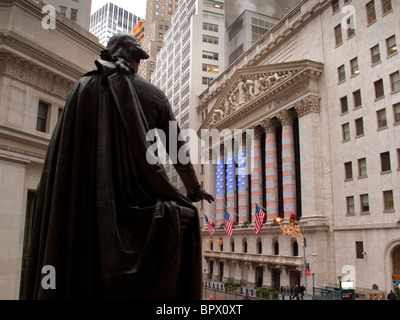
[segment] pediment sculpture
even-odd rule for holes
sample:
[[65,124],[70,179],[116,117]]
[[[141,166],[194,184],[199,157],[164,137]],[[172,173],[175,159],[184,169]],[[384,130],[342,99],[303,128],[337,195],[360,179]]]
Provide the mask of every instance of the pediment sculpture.
[[210,124],[211,126],[216,124],[254,100],[259,96],[271,90],[281,82],[293,75],[293,71],[282,71],[284,72],[279,72],[260,74],[253,76],[250,75],[240,76],[237,84],[234,90],[223,99],[223,102],[220,107],[215,108],[212,115]]

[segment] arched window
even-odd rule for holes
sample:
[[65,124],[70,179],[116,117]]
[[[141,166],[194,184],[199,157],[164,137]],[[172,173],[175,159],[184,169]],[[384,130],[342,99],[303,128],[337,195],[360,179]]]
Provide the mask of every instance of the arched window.
[[247,253],[247,241],[245,238],[243,241],[243,253]]
[[234,241],[231,241],[231,252],[235,252],[235,245]]
[[292,250],[293,248],[293,256],[298,256],[299,252],[298,251],[298,245],[296,241],[293,243]]
[[277,240],[274,245],[274,253],[275,255],[279,255],[279,244]]
[[262,244],[261,239],[258,243],[258,254],[262,254]]

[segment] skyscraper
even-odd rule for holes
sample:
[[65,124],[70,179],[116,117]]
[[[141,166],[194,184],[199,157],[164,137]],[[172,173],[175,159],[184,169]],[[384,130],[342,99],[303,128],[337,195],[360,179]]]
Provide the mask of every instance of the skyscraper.
[[[77,23],[85,29],[89,31],[90,13],[92,0],[79,1],[63,0],[43,0],[46,4],[51,5],[59,12],[66,17]],[[37,3],[40,1],[36,1]]]
[[89,31],[98,37],[100,43],[106,46],[109,40],[113,34],[121,32],[126,32],[132,34],[134,28],[138,21],[143,19],[124,9],[113,4],[114,3],[109,2],[102,7],[90,16],[90,26]]
[[145,37],[143,41],[142,46],[146,52],[150,55],[149,59],[141,63],[140,69],[139,73],[148,80],[150,80],[153,73],[156,68],[156,57],[164,43],[164,36],[170,27],[171,25],[171,18],[178,5],[179,1],[177,0],[147,0],[146,9],[146,24]]
[[[171,18],[171,26],[165,35],[164,44],[157,56],[157,67],[150,79],[165,92],[169,100],[178,123],[182,129],[197,128],[197,116],[196,107],[198,103],[198,95],[205,90],[212,79],[218,76],[225,64],[224,42],[225,36],[225,2],[206,0],[202,1],[190,0],[181,0],[177,9]],[[183,190],[184,186],[179,181],[176,171],[170,166],[166,166],[167,173],[169,173],[172,182]]]

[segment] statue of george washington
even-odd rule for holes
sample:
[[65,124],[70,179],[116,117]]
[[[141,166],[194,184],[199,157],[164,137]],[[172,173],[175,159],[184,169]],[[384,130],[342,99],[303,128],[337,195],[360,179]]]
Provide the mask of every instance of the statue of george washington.
[[[158,128],[169,134],[169,121],[176,121],[164,92],[136,74],[141,60],[149,58],[132,35],[118,34],[111,38],[107,47],[101,51],[101,59],[95,61],[96,69],[84,75],[73,87],[50,141],[40,182],[38,186],[29,247],[27,251],[27,269],[22,275],[20,298],[28,299],[201,299],[201,244],[198,212],[192,203],[204,199],[211,202],[215,199],[201,188],[191,163],[183,164],[178,162],[174,165],[186,188],[187,195],[182,194],[170,182],[162,165],[146,162],[146,152],[151,143],[146,140],[147,131]],[[45,266],[52,266],[56,273],[55,289],[42,285],[43,276],[42,271]],[[178,147],[182,147],[185,142],[177,141]]]

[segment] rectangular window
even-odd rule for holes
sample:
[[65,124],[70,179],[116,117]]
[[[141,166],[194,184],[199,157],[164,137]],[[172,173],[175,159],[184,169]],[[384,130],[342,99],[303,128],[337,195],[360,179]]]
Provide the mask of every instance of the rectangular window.
[[353,179],[352,162],[349,162],[345,163],[345,180],[349,180]]
[[356,130],[356,136],[360,136],[364,135],[364,131],[363,118],[359,118],[355,120]]
[[348,214],[353,214],[355,213],[354,200],[354,196],[348,196],[350,197],[346,197],[347,213]]
[[380,62],[381,60],[380,53],[380,49],[379,44],[371,48],[371,55],[372,63],[373,65]]
[[356,258],[359,259],[364,259],[364,251],[363,242],[356,242]]
[[386,109],[382,109],[382,110],[377,111],[378,129],[386,128],[387,126]]
[[400,172],[400,149],[397,149],[397,161],[398,169]]
[[393,105],[394,118],[395,124],[400,123],[400,103],[396,103],[398,104]]
[[332,12],[335,13],[338,11],[339,11],[340,7],[339,4],[339,0],[333,0],[332,3]]
[[338,79],[339,83],[345,81],[346,79],[345,70],[345,66],[343,65],[338,68]]
[[346,123],[342,125],[343,141],[349,141],[350,139],[350,128],[349,123]]
[[67,9],[68,8],[64,6],[60,6],[60,13],[65,16],[66,16]]
[[202,71],[213,73],[218,73],[219,71],[219,67],[215,65],[203,64],[202,69]]
[[369,212],[370,208],[369,210],[369,198],[368,194],[362,194],[364,195],[360,195],[361,212]]
[[393,191],[391,190],[387,191],[385,191],[383,192],[384,202],[384,209],[385,211],[394,210],[394,206]]
[[334,28],[335,35],[336,45],[337,46],[343,43],[342,28],[341,24],[340,24]]
[[391,87],[392,93],[395,92],[400,91],[400,72],[398,71],[390,75]]
[[382,172],[387,172],[391,170],[390,153],[391,152],[385,152],[380,154],[381,160],[381,166]]
[[395,34],[387,39],[386,40],[387,51],[387,55],[390,56],[393,54],[397,53],[397,47]]
[[204,22],[203,23],[203,30],[215,32],[218,32],[219,30],[219,26],[217,25]]
[[78,11],[77,9],[71,9],[71,20],[73,21],[77,21]]
[[351,16],[347,21],[347,28],[348,26],[347,33],[348,39],[355,35],[355,31],[354,16]]
[[392,4],[391,0],[382,0],[382,10],[383,14],[385,14],[392,10]]
[[348,112],[348,100],[346,95],[344,98],[343,96],[340,100],[341,104],[341,110],[342,114]]
[[203,52],[202,57],[205,59],[215,60],[219,60],[219,54],[214,52],[204,51],[203,49]]
[[218,37],[209,36],[207,35],[203,35],[203,42],[208,43],[214,44],[218,44],[219,41],[217,40],[219,40]]
[[367,167],[366,158],[361,158],[363,159],[358,159],[358,170],[359,178],[363,178],[367,177]]
[[377,100],[378,99],[384,97],[384,91],[383,80],[381,79],[374,83],[375,91],[375,95]]
[[370,1],[366,6],[367,13],[367,17],[368,25],[369,25],[375,22],[376,20],[376,13],[375,8],[374,1]]
[[47,122],[49,105],[41,101],[39,101],[38,108],[37,119],[36,130],[42,132],[47,132]]
[[356,90],[358,91],[353,92],[353,96],[354,108],[358,108],[362,106],[361,90]]
[[359,70],[358,59],[357,57],[355,58],[350,61],[351,73],[352,76],[359,74]]

